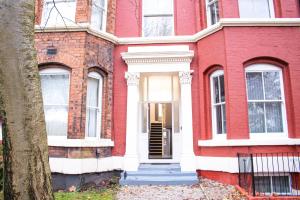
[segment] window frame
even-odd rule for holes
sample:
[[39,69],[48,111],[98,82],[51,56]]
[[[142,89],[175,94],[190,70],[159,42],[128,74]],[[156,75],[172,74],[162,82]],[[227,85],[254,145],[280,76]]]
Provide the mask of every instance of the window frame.
[[[210,75],[210,94],[211,100],[210,104],[211,108],[211,112],[212,130],[212,135],[213,139],[226,139],[227,135],[227,129],[225,132],[223,124],[224,118],[225,116],[225,123],[227,122],[226,118],[226,114],[224,117],[223,115],[223,110],[222,106],[225,105],[225,114],[226,112],[226,100],[225,81],[226,80],[224,79],[224,83],[225,101],[223,102],[217,103],[214,102],[215,97],[214,90],[215,90],[213,80],[216,77],[218,77],[219,96],[220,97],[221,90],[220,89],[220,84],[219,77],[223,75],[223,77],[225,78],[224,72],[225,71],[220,69],[215,71],[211,74]],[[221,113],[222,133],[220,134],[217,133],[217,125],[216,108],[217,106],[221,106]]]
[[[68,70],[57,67],[49,67],[51,68],[47,68],[39,70],[39,76],[44,75],[53,75],[60,74],[58,75],[64,74],[68,74],[69,78],[69,83],[68,100],[68,105],[62,105],[67,107],[68,116],[67,114],[67,130],[66,135],[59,136],[55,135],[56,136],[50,135],[49,136],[47,132],[47,137],[53,139],[67,139],[68,135],[68,131],[69,115],[69,104],[70,98],[71,80],[71,72]],[[43,109],[45,105],[45,104],[43,101]],[[46,121],[45,122],[46,124]]]
[[220,12],[218,12],[218,18],[216,22],[217,23],[212,24],[212,17],[210,7],[211,6],[215,3],[218,3],[219,4],[218,6],[220,9],[219,5],[220,7],[219,0],[212,0],[210,3],[209,0],[206,0],[206,8],[205,6],[206,10],[207,26],[210,26],[218,23],[220,19]]
[[[271,191],[270,193],[268,192],[261,192],[268,195],[272,194],[276,193],[274,194],[283,195],[287,195],[292,194],[292,179],[290,174],[278,173],[270,175],[265,176],[263,173],[257,173],[254,175],[254,179],[258,177],[265,177],[269,178],[270,184],[269,186]],[[279,193],[274,191],[273,182],[274,182],[273,178],[275,177],[287,177],[288,179],[289,187],[289,191],[291,192],[279,192]],[[264,181],[263,182],[264,184]]]
[[[102,7],[99,7],[93,2],[97,0],[93,0],[92,1],[91,12],[90,25],[93,30],[106,32],[107,19],[108,9],[108,0],[104,0],[104,7],[100,8]],[[104,13],[102,19],[102,28],[100,29],[101,28],[96,28],[96,27],[92,25],[92,12],[93,14],[92,10],[94,5],[96,6],[97,7],[103,10]]]
[[238,0],[238,4],[239,18],[244,19],[270,19],[275,18],[275,10],[273,0],[267,0],[268,2],[269,7],[269,11],[270,17],[266,18],[263,18],[259,17],[261,18],[251,17],[241,17],[240,5],[239,0]]
[[[48,18],[48,16],[46,16],[45,9],[46,9],[46,5],[49,4],[53,3],[53,0],[44,0],[43,6],[42,15],[41,25],[46,26],[52,27],[65,25],[64,23],[62,24],[56,24],[58,23],[53,24],[49,24],[47,23],[46,25],[46,21]],[[55,0],[55,3],[64,2],[74,2],[75,4],[74,19],[64,20],[67,26],[68,25],[72,24],[76,23],[76,14],[77,0]],[[49,18],[50,20],[50,17]]]
[[[251,64],[245,68],[245,81],[246,91],[247,109],[248,125],[250,138],[261,138],[280,137],[288,137],[287,117],[286,110],[285,96],[284,85],[283,73],[281,68],[271,64]],[[250,132],[249,119],[249,112],[248,103],[251,102],[260,102],[264,103],[269,102],[281,102],[282,122],[283,132],[267,132],[266,119],[266,112],[264,109],[264,118],[265,132],[259,133],[252,133]],[[281,96],[281,100],[275,100],[277,101],[271,100],[250,100],[249,102],[248,96],[247,75],[248,72],[261,72],[259,73],[268,72],[279,72],[280,86]],[[263,85],[263,94],[265,97],[265,91]]]
[[[102,121],[103,109],[102,111],[103,104],[103,100],[104,82],[104,77],[102,74],[93,71],[88,73],[88,78],[90,78],[97,79],[98,81],[99,86],[98,89],[98,107],[93,107],[93,109],[97,109],[97,113],[96,130],[96,136],[94,137],[88,135],[87,122],[88,124],[87,112],[90,106],[87,105],[87,100],[88,96],[86,94],[86,111],[85,130],[85,139],[92,140],[100,140],[102,136]],[[88,92],[88,80],[87,82],[87,86],[86,88]]]
[[[167,37],[174,36],[175,34],[175,21],[174,17],[175,17],[174,15],[175,13],[174,0],[170,0],[172,1],[172,14],[144,14],[144,4],[145,6],[144,1],[146,0],[142,0],[142,37]],[[163,16],[167,17],[168,16],[172,16],[172,31],[171,35],[167,36],[145,36],[144,30],[145,24],[145,17],[160,17],[158,16]]]

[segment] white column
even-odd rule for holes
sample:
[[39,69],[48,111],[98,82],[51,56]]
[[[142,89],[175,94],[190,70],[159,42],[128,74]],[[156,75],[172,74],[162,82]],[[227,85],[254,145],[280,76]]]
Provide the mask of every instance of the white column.
[[193,137],[192,116],[192,103],[191,88],[191,84],[192,78],[191,71],[185,71],[183,72],[179,72],[179,76],[181,87],[181,124],[182,144],[182,148],[181,159],[180,163],[182,172],[183,171],[195,171],[196,169],[196,158],[193,149]]
[[126,150],[124,158],[124,170],[129,171],[136,171],[138,168],[139,163],[138,158],[138,146],[137,142],[138,136],[138,112],[139,90],[139,83],[140,75],[141,74],[137,73],[126,72],[125,77],[127,80],[127,108],[126,131]]

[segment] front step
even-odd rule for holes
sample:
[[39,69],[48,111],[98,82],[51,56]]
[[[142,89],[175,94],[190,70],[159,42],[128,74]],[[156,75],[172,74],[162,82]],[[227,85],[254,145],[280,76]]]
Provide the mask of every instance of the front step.
[[123,172],[120,181],[120,185],[190,185],[198,183],[198,178],[196,172],[181,172],[180,164],[140,164],[138,171],[130,172]]

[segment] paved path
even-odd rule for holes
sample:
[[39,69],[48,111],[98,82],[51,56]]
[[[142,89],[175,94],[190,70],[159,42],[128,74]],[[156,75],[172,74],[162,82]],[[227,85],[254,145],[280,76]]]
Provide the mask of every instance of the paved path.
[[117,194],[117,200],[222,200],[239,199],[243,198],[233,198],[231,197],[234,192],[234,187],[229,185],[222,184],[208,179],[201,179],[200,183],[196,185],[190,186],[122,186]]

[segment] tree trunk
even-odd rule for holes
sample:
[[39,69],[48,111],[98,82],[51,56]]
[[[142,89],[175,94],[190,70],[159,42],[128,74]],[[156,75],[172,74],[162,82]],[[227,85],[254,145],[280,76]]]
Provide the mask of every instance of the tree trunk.
[[40,83],[36,53],[34,46],[34,18],[35,0],[0,0],[0,114],[4,119],[4,136],[3,140],[4,150],[4,197],[8,200],[42,200],[54,199],[51,184],[51,174],[48,159],[48,152],[47,139]]

